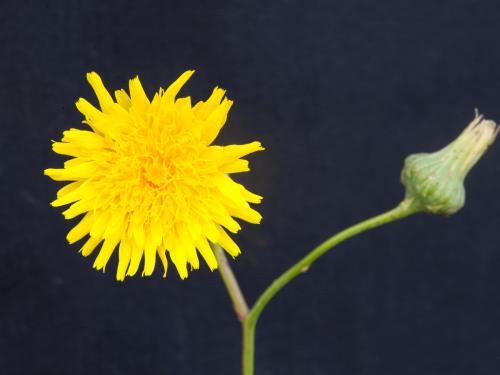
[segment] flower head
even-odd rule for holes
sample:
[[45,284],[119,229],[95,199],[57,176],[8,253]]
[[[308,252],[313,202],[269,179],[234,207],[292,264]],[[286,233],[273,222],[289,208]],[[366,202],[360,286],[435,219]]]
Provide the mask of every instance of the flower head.
[[241,145],[217,146],[212,144],[225,123],[232,101],[224,97],[225,91],[216,87],[209,98],[192,106],[190,97],[175,98],[193,72],[187,71],[165,90],[160,89],[150,101],[146,95],[137,76],[129,81],[130,96],[123,89],[115,91],[115,101],[95,72],[86,75],[98,99],[100,110],[81,97],[76,104],[90,130],[71,129],[64,131],[62,140],[52,144],[54,152],[71,157],[61,169],[46,169],[45,174],[57,181],[70,181],[58,193],[53,206],[71,205],[62,213],[67,220],[83,215],[78,223],[66,236],[71,244],[88,236],[80,251],[87,257],[102,243],[93,268],[104,269],[114,250],[118,247],[118,264],[116,276],[118,280],[135,275],[144,257],[143,275],[151,276],[158,256],[163,265],[165,277],[169,257],[183,280],[188,276],[188,264],[194,269],[199,268],[199,253],[213,271],[218,265],[209,242],[220,244],[233,257],[241,253],[239,248],[226,231],[236,233],[241,229],[235,217],[257,225],[261,219],[260,214],[250,207],[249,203],[259,203],[261,198],[233,180],[229,174],[249,171],[248,162],[241,157],[263,149],[259,141]]
[[457,139],[439,151],[432,153],[423,153],[411,155],[406,158],[404,168],[402,172],[401,179],[406,188],[406,198],[422,210],[437,214],[450,215],[461,209],[465,202],[465,196],[464,179],[471,169],[494,141],[499,131],[497,124],[493,121],[485,119],[476,111],[475,117]]

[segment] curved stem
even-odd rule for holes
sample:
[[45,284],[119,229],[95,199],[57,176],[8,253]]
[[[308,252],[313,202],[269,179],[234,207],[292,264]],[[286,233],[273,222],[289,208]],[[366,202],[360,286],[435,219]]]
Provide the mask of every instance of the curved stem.
[[325,241],[311,251],[307,255],[277,278],[272,283],[260,296],[249,312],[243,322],[243,375],[253,375],[254,361],[254,352],[255,330],[257,322],[263,310],[271,299],[286,285],[296,277],[307,270],[319,257],[338,244],[349,238],[366,231],[391,222],[401,219],[419,211],[419,207],[415,205],[412,201],[404,200],[401,204],[391,210],[361,222],[342,231]]
[[240,322],[244,321],[248,314],[249,310],[248,306],[234,274],[228,262],[224,251],[219,244],[211,244],[213,250],[217,259],[219,272],[222,278],[233,304],[233,307],[238,318]]
[[[246,327],[245,321],[248,316],[249,310],[248,306],[234,274],[228,262],[224,251],[220,245],[216,244],[211,244],[213,250],[217,260],[219,272],[229,295],[232,301],[234,310],[242,326],[243,335],[242,348],[243,352],[242,357],[243,374],[245,371],[244,367],[245,365],[245,358],[249,357],[249,356],[253,358],[253,352],[251,355],[246,351],[254,349],[253,345],[250,347],[244,344],[249,341],[247,337],[249,333]],[[250,334],[254,335],[254,330]],[[251,340],[252,343],[255,340]]]

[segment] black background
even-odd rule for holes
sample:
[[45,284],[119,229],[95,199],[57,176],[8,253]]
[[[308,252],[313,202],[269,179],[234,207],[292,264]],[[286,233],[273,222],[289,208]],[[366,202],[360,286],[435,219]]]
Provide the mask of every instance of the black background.
[[[248,299],[253,302],[266,285],[312,247],[339,229],[396,205],[404,194],[398,178],[404,157],[410,153],[436,150],[452,140],[472,118],[474,106],[493,119],[500,120],[500,3],[496,1],[279,1],[63,1],[3,1],[0,6],[0,179],[1,206],[0,235],[0,373],[5,374],[239,374],[240,331],[219,276],[205,267],[181,282],[172,267],[165,280],[158,269],[152,278],[137,277],[122,283],[114,281],[115,259],[104,275],[92,269],[92,260],[77,255],[78,246],[65,243],[65,234],[73,226],[48,204],[61,186],[42,175],[43,168],[61,166],[63,159],[50,151],[50,139],[60,139],[62,130],[80,125],[81,117],[73,105],[80,95],[96,102],[84,74],[92,69],[100,73],[110,90],[125,87],[130,78],[138,73],[148,94],[170,83],[187,68],[198,70],[182,93],[198,101],[206,98],[216,84],[224,87],[235,102],[219,144],[261,140],[268,150],[251,157],[252,172],[235,178],[266,198],[259,209],[265,218],[260,226],[246,225],[236,239],[244,252],[233,264]],[[467,205],[451,219],[419,215],[349,240],[326,256],[281,292],[264,313],[257,330],[256,375],[329,374],[427,374],[498,374],[500,369],[500,253],[498,235],[500,223],[500,153],[498,145],[491,149],[467,178]]]

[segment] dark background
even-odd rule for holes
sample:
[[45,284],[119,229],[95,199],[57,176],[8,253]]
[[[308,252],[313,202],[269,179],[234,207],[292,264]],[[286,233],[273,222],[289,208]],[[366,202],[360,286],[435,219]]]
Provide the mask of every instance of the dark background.
[[[130,77],[139,74],[148,94],[171,83],[183,70],[195,68],[197,72],[182,92],[198,101],[207,97],[215,84],[224,87],[235,102],[220,144],[261,140],[268,150],[251,157],[253,172],[236,177],[265,198],[259,209],[265,218],[260,226],[246,225],[236,239],[244,252],[233,264],[248,299],[253,302],[266,285],[311,248],[341,228],[396,205],[404,194],[398,178],[404,157],[413,152],[432,151],[445,145],[471,120],[476,106],[489,117],[500,121],[500,3],[496,1],[277,1],[63,1],[3,1],[0,6],[0,179],[1,206],[0,235],[0,373],[5,374],[239,374],[240,332],[220,278],[205,267],[181,282],[172,267],[166,280],[158,269],[153,278],[128,278],[124,284],[114,281],[115,259],[105,275],[92,269],[92,260],[81,257],[64,239],[73,222],[68,222],[49,204],[60,185],[43,176],[43,168],[61,166],[63,158],[51,153],[50,139],[60,139],[62,130],[80,125],[81,117],[73,105],[79,95],[96,102],[84,76],[90,69],[99,72],[110,89],[125,87]],[[500,370],[500,254],[498,234],[500,223],[500,153],[498,145],[488,152],[466,181],[468,202],[460,213],[447,219],[422,214],[363,235],[341,245],[282,291],[263,314],[257,332],[256,375],[340,374],[344,375],[459,374],[498,374]]]

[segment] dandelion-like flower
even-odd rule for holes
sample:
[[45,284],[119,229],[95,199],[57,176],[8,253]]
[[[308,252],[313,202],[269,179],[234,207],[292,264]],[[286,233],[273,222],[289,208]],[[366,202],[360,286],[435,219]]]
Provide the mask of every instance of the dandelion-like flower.
[[210,245],[218,243],[234,258],[241,251],[225,230],[235,234],[241,229],[234,217],[257,225],[262,217],[248,203],[260,203],[262,198],[231,179],[228,174],[250,171],[244,156],[263,149],[259,141],[240,145],[218,146],[212,144],[225,123],[232,101],[225,98],[225,91],[216,87],[209,98],[192,106],[190,97],[175,98],[194,71],[187,71],[165,90],[160,89],[150,102],[137,77],[129,81],[130,96],[123,89],[115,91],[115,101],[104,86],[100,76],[93,72],[86,75],[99,101],[100,110],[81,97],[76,104],[90,130],[71,129],[64,131],[62,140],[52,144],[54,152],[72,157],[61,169],[46,169],[45,174],[57,181],[71,181],[59,191],[53,206],[71,205],[62,213],[67,220],[83,215],[80,221],[67,235],[68,242],[73,243],[88,236],[81,249],[82,255],[88,256],[102,243],[93,267],[103,271],[114,250],[118,247],[117,280],[135,275],[144,257],[143,277],[152,275],[157,257],[162,261],[165,277],[169,256],[182,279],[188,276],[188,263],[192,269],[199,269],[199,252],[211,270],[217,268],[217,261]]

